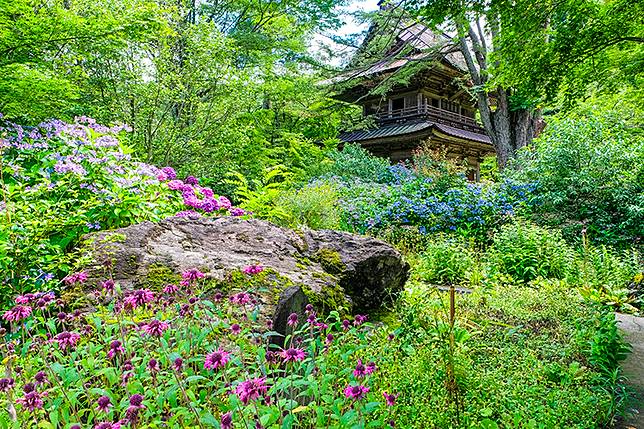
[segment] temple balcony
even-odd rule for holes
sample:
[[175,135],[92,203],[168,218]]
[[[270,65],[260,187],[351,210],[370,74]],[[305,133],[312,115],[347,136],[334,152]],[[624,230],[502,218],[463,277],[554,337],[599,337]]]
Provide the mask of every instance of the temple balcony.
[[403,123],[412,120],[428,120],[469,131],[477,133],[485,134],[485,130],[473,118],[450,111],[427,105],[421,105],[419,106],[413,106],[376,113],[375,118],[379,126],[383,126],[398,123]]

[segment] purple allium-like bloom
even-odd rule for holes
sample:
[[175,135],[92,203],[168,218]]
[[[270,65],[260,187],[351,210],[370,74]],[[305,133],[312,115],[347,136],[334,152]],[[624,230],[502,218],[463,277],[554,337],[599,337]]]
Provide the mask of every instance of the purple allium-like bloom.
[[383,395],[386,401],[387,405],[393,407],[397,398],[400,395],[396,394],[388,394],[387,392],[383,391]]
[[125,353],[125,350],[122,345],[121,341],[117,340],[115,340],[110,343],[110,349],[108,352],[108,358],[113,359],[116,355]]
[[288,318],[287,320],[287,324],[292,327],[294,327],[297,325],[298,321],[298,317],[297,313],[291,313]]
[[179,287],[176,285],[172,284],[168,284],[164,287],[163,291],[164,293],[169,294],[175,294],[179,291]]
[[199,184],[198,179],[193,176],[189,176],[185,178],[185,183],[195,186]]
[[159,337],[163,335],[163,332],[169,328],[169,324],[165,322],[160,321],[156,319],[154,319],[145,325],[144,324],[143,329],[145,333],[152,336]]
[[154,293],[148,289],[141,289],[139,290],[133,291],[130,295],[126,297],[124,301],[125,305],[133,309],[140,306],[144,306],[150,302],[154,299]]
[[10,322],[18,322],[27,318],[32,314],[32,308],[28,306],[16,305],[11,309],[7,311],[3,314],[3,319]]
[[81,271],[81,272],[74,273],[67,276],[62,280],[68,285],[71,285],[77,283],[83,283],[87,280],[88,276],[86,272]]
[[249,265],[243,268],[243,270],[242,270],[245,274],[252,275],[258,274],[264,270],[264,267],[258,264],[254,264],[256,265]]
[[268,387],[265,383],[265,378],[261,377],[262,378],[256,378],[241,382],[236,388],[236,392],[242,402],[246,405],[252,400],[257,399],[268,391]]
[[361,325],[367,321],[367,316],[365,315],[356,315],[354,321],[354,326],[356,326],[356,327]]
[[186,280],[190,282],[202,278],[206,275],[197,269],[191,269],[182,273],[182,276],[183,280]]
[[23,388],[24,396],[16,399],[16,403],[20,404],[27,409],[32,412],[36,409],[42,408],[43,402],[39,393],[35,389],[35,385],[32,383],[27,383]]
[[345,397],[349,399],[358,400],[363,399],[369,391],[369,387],[364,386],[360,385],[348,385],[344,390]]
[[244,292],[240,292],[238,293],[229,297],[229,299],[231,303],[239,305],[246,305],[250,303],[251,301],[251,297],[248,293]]
[[67,348],[71,348],[75,347],[81,337],[78,333],[65,331],[60,333],[53,337],[52,341],[57,343],[62,350],[66,350]]
[[49,381],[45,372],[44,371],[40,371],[36,373],[34,377],[36,386],[37,385],[44,385],[49,384]]
[[183,366],[183,362],[182,358],[178,357],[173,361],[173,369],[178,372],[182,370]]
[[227,412],[221,416],[221,429],[232,429],[233,425],[232,420],[232,414],[231,412]]
[[359,359],[357,364],[353,372],[354,377],[359,378],[365,377],[368,373],[367,372],[367,367],[363,364],[361,360]]
[[0,381],[0,392],[4,392],[5,393],[11,390],[14,386],[15,382],[13,378],[1,378]]
[[113,292],[115,284],[113,280],[109,279],[101,283],[100,282],[101,287],[104,291],[109,293]]
[[129,402],[131,406],[133,406],[141,408],[145,407],[142,404],[144,398],[143,395],[139,394],[135,394],[131,396],[130,395]]
[[158,361],[155,359],[153,358],[148,361],[147,368],[152,372],[158,372],[160,369]]
[[223,350],[219,349],[206,355],[204,362],[204,368],[208,370],[216,370],[223,367],[227,364],[230,359],[230,354]]
[[241,328],[239,324],[236,323],[232,325],[231,328],[230,327],[232,333],[236,335],[240,333],[241,332]]
[[280,354],[282,358],[285,363],[291,362],[302,361],[306,358],[307,354],[305,351],[299,348],[295,348],[291,347],[291,348],[281,351]]
[[110,409],[112,406],[110,400],[110,398],[106,396],[101,396],[97,401],[97,410],[98,410],[105,413],[109,413]]

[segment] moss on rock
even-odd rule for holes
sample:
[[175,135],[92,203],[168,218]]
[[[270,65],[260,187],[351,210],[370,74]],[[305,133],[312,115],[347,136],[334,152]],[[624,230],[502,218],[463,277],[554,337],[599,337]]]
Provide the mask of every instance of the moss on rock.
[[325,271],[332,274],[339,274],[345,270],[346,266],[342,261],[339,253],[333,249],[327,248],[320,248],[314,255],[315,260],[320,263],[320,264]]

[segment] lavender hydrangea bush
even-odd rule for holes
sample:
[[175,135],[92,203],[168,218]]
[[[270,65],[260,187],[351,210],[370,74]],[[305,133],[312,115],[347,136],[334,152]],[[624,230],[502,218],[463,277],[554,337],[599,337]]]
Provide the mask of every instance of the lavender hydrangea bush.
[[[323,428],[385,427],[394,419],[398,392],[380,389],[378,364],[367,352],[367,344],[387,334],[366,322],[366,317],[358,315],[352,321],[339,319],[336,312],[325,318],[320,317],[312,306],[307,306],[305,319],[292,313],[283,348],[272,344],[271,321],[259,317],[261,304],[253,290],[231,290],[226,294],[208,289],[204,274],[195,269],[184,272],[180,283],[157,293],[143,289],[123,293],[111,278],[106,278],[94,293],[94,310],[66,313],[53,293],[26,294],[15,297],[15,305],[1,315],[7,328],[0,331],[0,350],[4,365],[0,385],[0,427],[92,428],[97,429],[165,427],[218,428]],[[261,272],[256,265],[243,270],[249,281]],[[67,278],[68,283],[84,282],[87,276],[77,273]]]
[[0,122],[1,180],[3,184],[0,209],[0,266],[3,297],[10,297],[12,293],[51,288],[50,282],[67,274],[71,269],[74,256],[70,251],[83,234],[102,229],[117,228],[145,220],[157,220],[170,216],[196,216],[212,214],[242,216],[246,214],[242,209],[234,207],[226,197],[215,195],[211,189],[199,185],[199,180],[191,176],[180,181],[172,167],[161,168],[137,161],[126,144],[129,128],[125,125],[106,126],[96,123],[92,118],[80,117],[73,123],[52,120],[30,128],[7,122]]

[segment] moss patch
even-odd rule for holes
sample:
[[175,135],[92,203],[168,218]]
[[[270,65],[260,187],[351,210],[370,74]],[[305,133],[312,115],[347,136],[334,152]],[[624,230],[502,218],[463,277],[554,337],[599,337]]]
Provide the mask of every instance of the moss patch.
[[313,255],[314,259],[319,262],[323,269],[327,272],[333,274],[339,274],[345,270],[346,266],[342,261],[339,253],[333,249],[327,248],[321,248]]
[[140,281],[140,286],[155,291],[160,291],[168,284],[178,284],[181,280],[181,276],[168,267],[161,264],[153,264],[148,267],[146,277]]

